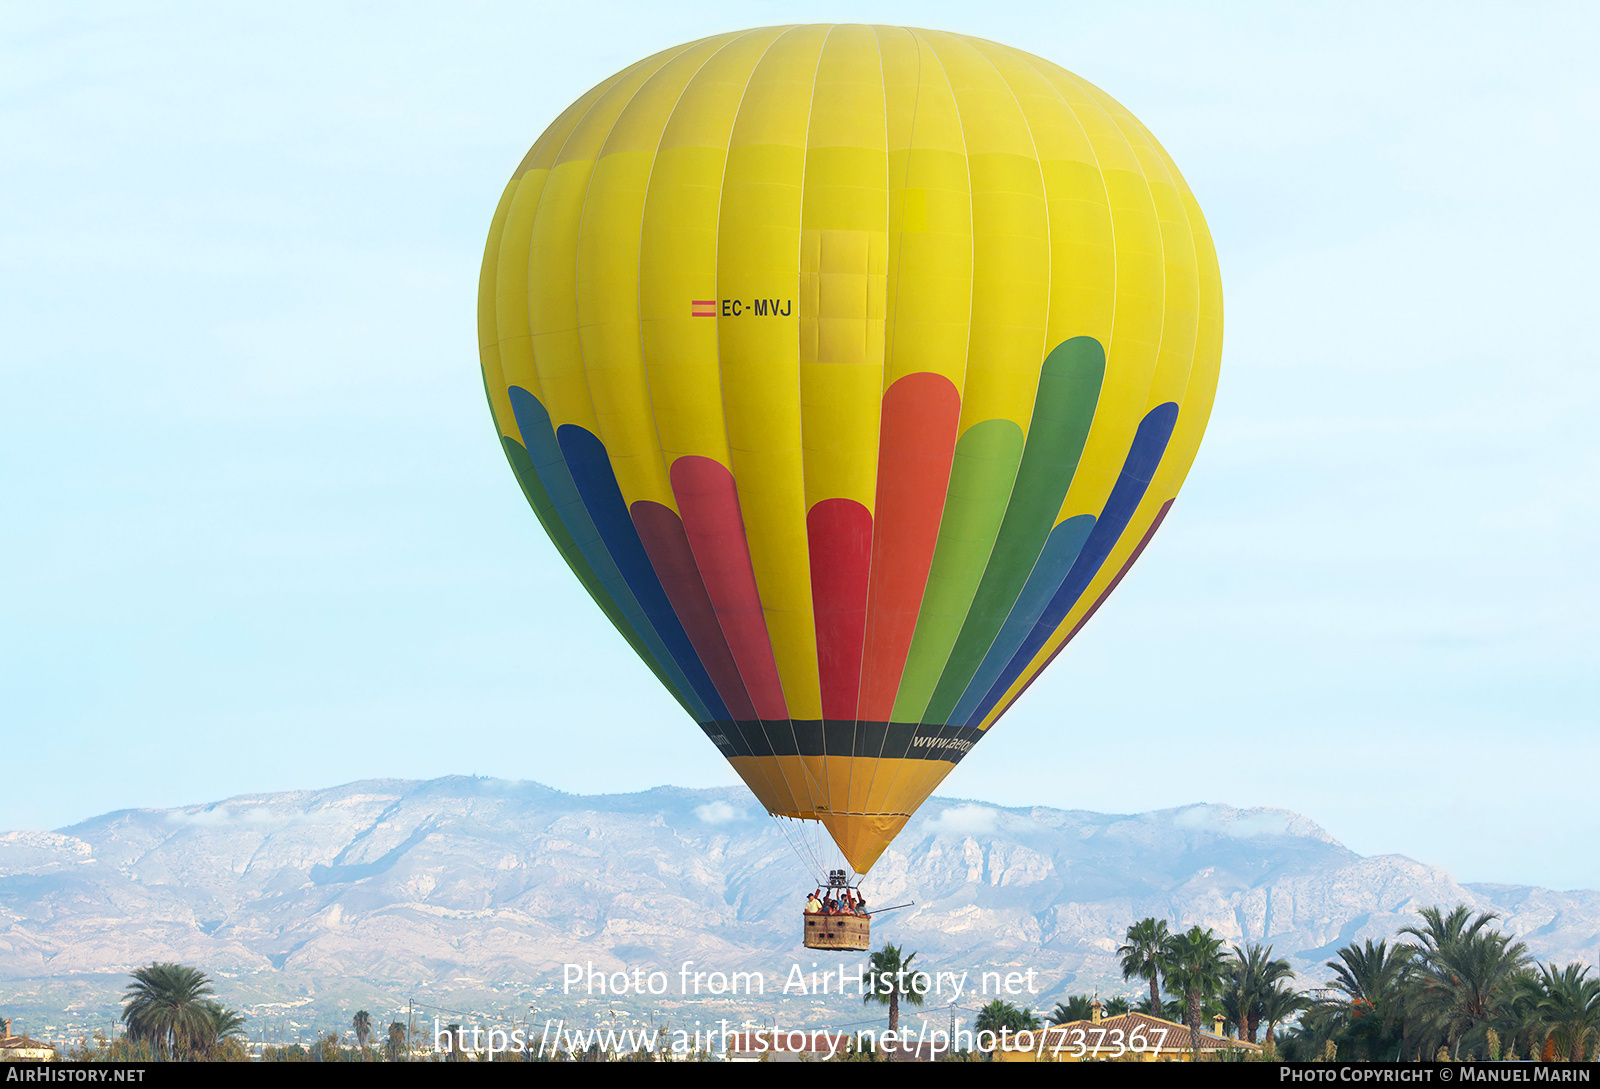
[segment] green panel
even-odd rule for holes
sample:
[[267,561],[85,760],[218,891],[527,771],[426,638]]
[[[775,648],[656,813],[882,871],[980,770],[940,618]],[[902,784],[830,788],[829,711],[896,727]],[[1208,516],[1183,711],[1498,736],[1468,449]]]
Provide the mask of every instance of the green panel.
[[1023,457],[996,542],[973,603],[922,722],[946,723],[1018,598],[1049,537],[1075,473],[1093,419],[1105,371],[1105,351],[1093,337],[1075,337],[1057,346],[1044,361]]
[[604,613],[665,688],[693,718],[694,712],[679,695],[675,687],[661,669],[597,578],[561,519],[540,480],[531,458],[526,449],[514,439],[502,435],[503,445],[514,473],[531,507],[563,558]]
[[1010,420],[989,419],[970,427],[957,442],[936,547],[912,642],[891,717],[896,722],[919,722],[948,659],[986,567],[1002,521],[1024,447],[1022,428]]

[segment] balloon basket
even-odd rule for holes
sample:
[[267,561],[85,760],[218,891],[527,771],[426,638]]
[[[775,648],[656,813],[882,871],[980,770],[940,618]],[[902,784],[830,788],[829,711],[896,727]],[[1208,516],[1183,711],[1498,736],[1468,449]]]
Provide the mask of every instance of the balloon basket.
[[804,917],[804,947],[812,949],[839,951],[867,951],[870,947],[870,918],[865,916],[817,914],[806,913]]

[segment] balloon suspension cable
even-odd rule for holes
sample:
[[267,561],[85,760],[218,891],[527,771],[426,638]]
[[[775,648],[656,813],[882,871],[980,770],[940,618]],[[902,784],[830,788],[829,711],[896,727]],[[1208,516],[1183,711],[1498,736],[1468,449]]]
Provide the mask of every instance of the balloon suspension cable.
[[851,875],[849,882],[851,887],[859,886],[859,877],[834,844],[824,825],[819,821],[773,814],[775,823],[786,842],[799,860],[810,869],[812,877],[817,885],[828,884],[828,874],[842,868]]
[[814,876],[825,873],[826,868],[823,863],[817,845],[811,840],[809,831],[805,826],[808,822],[802,821],[783,815],[774,814],[775,823],[792,851],[811,871]]
[[793,853],[800,858],[803,862],[807,862],[806,855],[801,844],[788,827],[789,818],[778,814],[772,814],[775,825]]

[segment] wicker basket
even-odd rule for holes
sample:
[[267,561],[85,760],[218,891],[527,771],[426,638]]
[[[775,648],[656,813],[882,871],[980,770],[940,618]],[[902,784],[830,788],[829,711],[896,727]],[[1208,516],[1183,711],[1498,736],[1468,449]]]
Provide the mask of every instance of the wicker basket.
[[803,938],[805,947],[815,949],[853,951],[864,951],[870,949],[870,918],[865,916],[817,914],[806,913],[803,917],[804,923]]

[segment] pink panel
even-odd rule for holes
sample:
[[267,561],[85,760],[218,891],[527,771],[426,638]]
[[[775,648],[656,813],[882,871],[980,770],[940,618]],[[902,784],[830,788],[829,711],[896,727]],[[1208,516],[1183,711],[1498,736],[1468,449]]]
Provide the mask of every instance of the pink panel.
[[753,572],[734,480],[728,469],[712,459],[698,456],[679,457],[671,466],[671,479],[685,532],[711,604],[757,716],[767,721],[789,718]]

